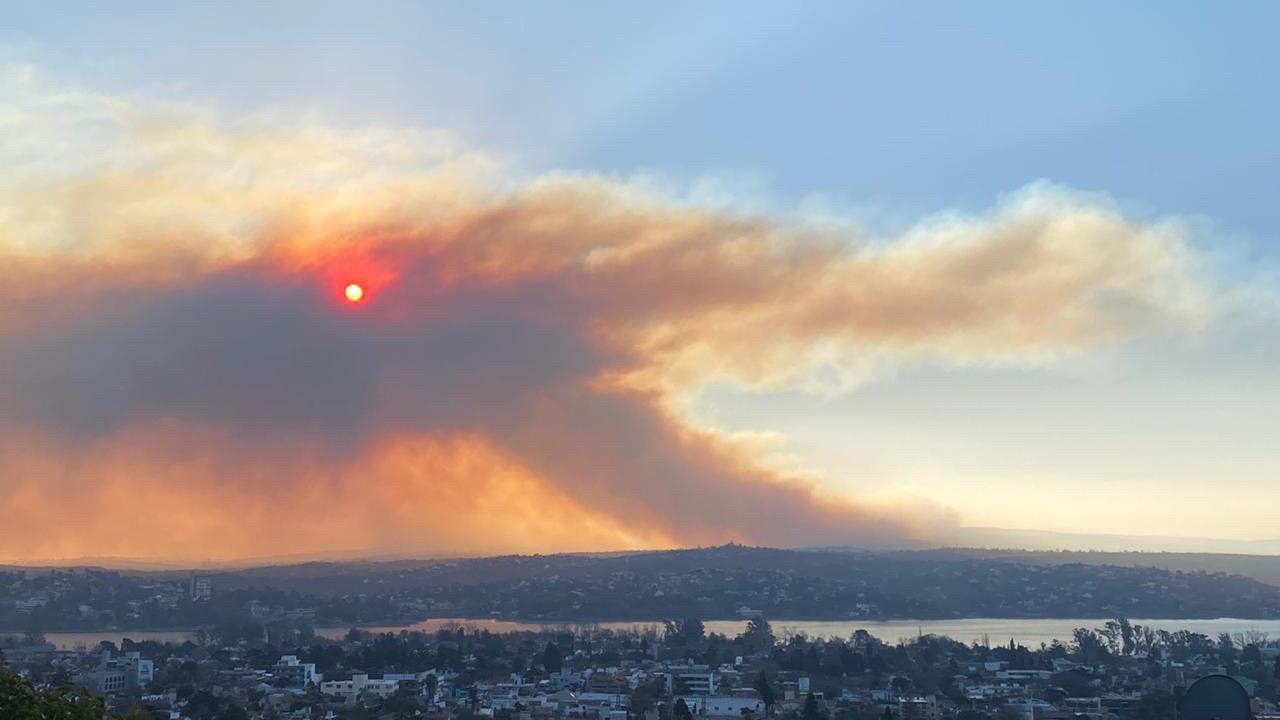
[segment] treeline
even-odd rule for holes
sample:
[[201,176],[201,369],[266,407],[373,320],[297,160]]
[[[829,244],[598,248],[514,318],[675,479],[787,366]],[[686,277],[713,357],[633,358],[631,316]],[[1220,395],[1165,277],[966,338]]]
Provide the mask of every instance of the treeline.
[[56,571],[50,574],[0,573],[0,631],[88,631],[111,628],[128,629],[154,629],[223,626],[252,619],[250,608],[252,602],[264,609],[260,624],[268,623],[271,616],[303,611],[308,621],[323,627],[420,619],[420,614],[402,615],[394,598],[380,594],[361,594],[342,596],[321,596],[269,587],[215,591],[213,598],[191,601],[186,581],[162,581],[114,571],[85,569]]

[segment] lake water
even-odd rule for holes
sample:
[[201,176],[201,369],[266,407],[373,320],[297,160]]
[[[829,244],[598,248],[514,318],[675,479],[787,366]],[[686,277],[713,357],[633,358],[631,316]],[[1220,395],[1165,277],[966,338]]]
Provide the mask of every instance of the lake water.
[[[802,632],[815,637],[847,637],[860,628],[888,643],[922,634],[944,635],[965,643],[985,640],[992,644],[1006,644],[1012,639],[1018,643],[1033,648],[1056,639],[1068,642],[1075,627],[1097,628],[1104,623],[1104,619],[1006,619],[979,618],[965,619],[914,621],[834,621],[770,620],[777,635]],[[661,628],[661,622],[543,623],[485,619],[454,619],[442,618],[401,626],[379,626],[362,628],[374,632],[398,632],[402,630],[433,632],[445,627],[461,626],[498,632],[554,630],[587,626],[600,628],[641,630],[651,627]],[[1134,623],[1171,631],[1188,630],[1213,637],[1223,632],[1233,633],[1251,630],[1269,633],[1272,638],[1280,638],[1280,620],[1256,620],[1220,618],[1205,620],[1154,619],[1132,619]],[[46,638],[60,649],[92,648],[104,639],[119,644],[122,639],[179,643],[195,638],[191,631],[124,631],[69,633],[46,633]],[[741,633],[746,621],[705,621],[706,631],[732,636]],[[317,628],[317,635],[334,639],[344,637],[348,628]]]

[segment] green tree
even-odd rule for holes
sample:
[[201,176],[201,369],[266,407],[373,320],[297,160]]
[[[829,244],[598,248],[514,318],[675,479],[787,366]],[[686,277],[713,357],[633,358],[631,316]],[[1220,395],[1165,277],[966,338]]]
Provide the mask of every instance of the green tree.
[[678,698],[675,703],[674,707],[673,716],[674,720],[693,720],[693,715],[684,698]]
[[1084,628],[1075,628],[1073,632],[1073,648],[1081,662],[1091,665],[1105,658],[1108,654],[1107,644],[1097,632]]
[[1055,686],[1061,687],[1068,696],[1075,697],[1093,697],[1098,695],[1098,690],[1085,675],[1074,671],[1062,671],[1051,676],[1050,683]]
[[639,684],[631,693],[628,705],[629,711],[634,717],[642,717],[649,711],[655,709],[658,705],[658,701],[664,693],[665,689],[661,680],[657,679],[646,683]]
[[543,658],[543,666],[545,671],[549,674],[561,671],[563,659],[559,646],[553,642],[549,642],[544,649]]
[[1249,644],[1243,648],[1241,655],[1242,662],[1261,663],[1262,659],[1260,648],[1258,644]]
[[818,702],[812,692],[807,694],[800,716],[802,720],[825,720],[826,715],[825,710]]
[[0,664],[0,718],[7,720],[104,720],[108,718],[103,701],[93,695],[66,687],[43,690],[38,690],[29,682],[11,671],[6,667]]
[[687,648],[696,646],[701,644],[705,638],[705,627],[703,622],[696,618],[688,618],[681,620],[665,622],[665,637],[670,642]]
[[747,646],[750,652],[769,652],[777,642],[769,622],[763,618],[752,618],[743,633],[738,637],[739,641]]
[[759,695],[766,712],[766,717],[771,716],[773,707],[776,703],[776,693],[768,678],[762,670],[756,678],[753,685]]

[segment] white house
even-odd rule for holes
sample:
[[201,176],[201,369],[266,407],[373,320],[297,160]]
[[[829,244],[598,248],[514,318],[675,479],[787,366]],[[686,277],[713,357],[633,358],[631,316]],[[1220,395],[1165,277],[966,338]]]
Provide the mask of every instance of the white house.
[[762,712],[764,708],[760,700],[754,697],[728,696],[723,695],[701,696],[694,696],[686,695],[682,697],[694,716],[741,719],[743,710],[748,710],[754,713]]
[[273,668],[275,675],[286,680],[292,684],[304,687],[319,683],[322,679],[322,675],[316,672],[314,663],[302,663],[296,655],[283,655]]
[[320,683],[320,693],[327,695],[340,697],[349,702],[353,702],[362,695],[384,699],[394,694],[399,687],[399,680],[372,679],[366,674],[355,674],[348,680],[324,681]]

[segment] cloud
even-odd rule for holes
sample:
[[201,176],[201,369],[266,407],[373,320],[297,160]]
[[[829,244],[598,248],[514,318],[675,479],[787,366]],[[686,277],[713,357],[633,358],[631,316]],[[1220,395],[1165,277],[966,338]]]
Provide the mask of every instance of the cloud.
[[[1183,232],[1174,221],[1134,222],[1104,201],[1041,183],[1016,193],[982,216],[936,216],[891,239],[833,232],[788,219],[703,206],[646,182],[579,173],[524,178],[442,134],[392,128],[335,129],[277,112],[232,119],[202,108],[52,89],[35,72],[10,70],[0,87],[0,445],[0,560],[93,554],[216,559],[361,548],[436,552],[646,547],[734,540],[784,545],[905,542],[953,522],[948,511],[925,504],[886,507],[829,491],[821,480],[779,473],[747,449],[685,419],[680,401],[716,380],[765,390],[806,385],[833,374],[851,382],[869,366],[919,362],[1046,362],[1158,326],[1196,327],[1212,305]],[[366,285],[366,302],[343,304],[340,289],[353,280]]]

